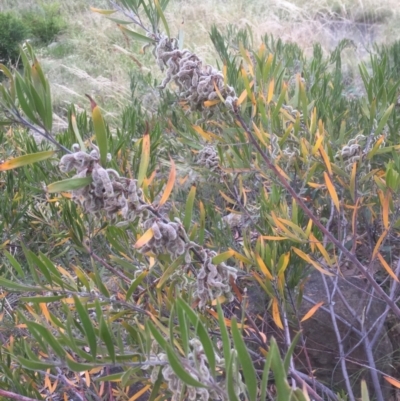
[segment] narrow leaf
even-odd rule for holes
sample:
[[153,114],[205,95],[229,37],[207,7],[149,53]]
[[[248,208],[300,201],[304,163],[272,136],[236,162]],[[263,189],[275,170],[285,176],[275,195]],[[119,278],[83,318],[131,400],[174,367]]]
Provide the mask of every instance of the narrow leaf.
[[168,25],[163,12],[161,8],[158,0],[154,0],[157,11],[158,14],[162,21],[166,32],[168,37],[170,37],[170,33]]
[[176,167],[174,162],[172,158],[170,160],[171,164],[171,168],[168,180],[163,194],[159,202],[159,206],[162,206],[169,198],[174,186],[176,177]]
[[150,141],[149,128],[147,124],[145,135],[144,133],[144,135],[142,141],[142,149],[141,158],[137,180],[138,180],[138,185],[141,186],[146,176],[146,175],[150,160]]
[[283,326],[280,315],[279,308],[278,300],[275,296],[273,299],[272,306],[272,313],[273,319],[275,323],[277,326],[278,327],[283,330]]
[[400,389],[400,381],[394,379],[394,378],[387,376],[383,376],[386,381],[391,384],[395,387]]
[[53,156],[57,152],[53,151],[44,151],[42,152],[34,153],[25,155],[11,159],[0,164],[0,171],[4,171],[13,169],[34,163],[45,160]]
[[311,318],[316,312],[324,303],[325,302],[320,302],[316,304],[304,315],[304,317],[299,321],[302,322],[303,322]]
[[193,185],[191,188],[187,198],[185,212],[185,216],[183,222],[184,227],[186,231],[188,231],[190,227],[192,218],[192,216],[194,201],[196,193],[196,186]]
[[333,202],[338,212],[340,212],[340,206],[338,196],[334,186],[329,176],[325,171],[324,173],[324,177],[327,188]]
[[383,257],[379,252],[377,255],[377,256],[382,265],[387,272],[395,281],[400,282],[399,278],[396,275]]
[[154,233],[151,227],[137,240],[137,241],[134,246],[137,249],[142,247],[143,246],[153,238],[154,234]]
[[243,373],[250,401],[256,401],[257,397],[257,378],[255,369],[251,358],[248,352],[244,341],[237,326],[236,318],[232,318],[232,335],[236,351],[237,351],[239,361],[243,369]]
[[88,185],[92,182],[92,178],[93,177],[89,176],[88,177],[76,178],[72,178],[59,181],[52,183],[47,186],[47,192],[50,193],[62,192],[66,191],[70,191],[84,187]]
[[96,143],[99,148],[101,165],[104,167],[106,166],[107,158],[108,147],[107,140],[107,133],[105,123],[102,115],[100,109],[94,100],[87,94],[85,96],[89,98],[91,104],[93,125],[96,138]]

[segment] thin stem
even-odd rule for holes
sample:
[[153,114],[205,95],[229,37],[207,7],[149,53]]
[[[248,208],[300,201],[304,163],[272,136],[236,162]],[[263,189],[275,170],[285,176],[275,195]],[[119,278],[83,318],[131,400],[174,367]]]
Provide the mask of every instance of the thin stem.
[[11,399],[19,401],[40,401],[39,399],[33,398],[28,397],[24,396],[8,391],[1,389],[0,390],[0,396],[6,397],[7,399]]

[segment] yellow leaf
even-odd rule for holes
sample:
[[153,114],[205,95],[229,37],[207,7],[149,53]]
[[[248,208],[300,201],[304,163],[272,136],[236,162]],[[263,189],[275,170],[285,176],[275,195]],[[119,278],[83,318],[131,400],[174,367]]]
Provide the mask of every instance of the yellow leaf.
[[322,145],[322,143],[319,149],[321,155],[327,168],[330,175],[332,175],[332,169],[328,156],[325,151]]
[[286,240],[288,239],[288,237],[284,237],[272,236],[262,236],[263,239],[275,241]]
[[171,168],[167,184],[164,192],[159,202],[159,206],[162,206],[168,199],[173,189],[176,177],[176,169],[174,161],[173,161],[171,157],[170,162],[171,160]]
[[211,132],[205,131],[199,126],[196,125],[192,125],[193,129],[206,140],[208,141],[212,141],[212,139],[219,139],[219,137]]
[[315,155],[315,154],[319,149],[320,148],[323,141],[324,137],[323,135],[317,135],[318,137],[317,141],[316,142],[316,143],[312,149],[311,154],[314,155]]
[[140,396],[147,392],[151,387],[151,385],[147,385],[140,390],[127,401],[133,401],[137,400]]
[[274,79],[271,79],[269,86],[267,97],[267,104],[269,104],[272,99],[274,92]]
[[400,381],[394,379],[394,378],[387,376],[383,376],[385,380],[391,384],[395,387],[400,389]]
[[350,194],[354,202],[355,198],[355,194],[356,196],[355,189],[356,171],[357,164],[358,163],[354,162],[352,168],[352,172],[350,178]]
[[332,266],[333,263],[328,253],[319,240],[318,240],[311,232],[309,237],[311,242],[312,241],[315,244],[329,266]]
[[213,99],[215,100],[210,100],[204,101],[203,106],[204,104],[204,107],[208,108],[213,106],[221,102],[221,100],[219,99]]
[[240,105],[247,97],[247,91],[245,88],[239,97],[237,101],[237,105]]
[[379,252],[377,255],[377,256],[382,265],[390,276],[395,280],[395,281],[400,282],[399,278],[396,275],[388,264]]
[[105,15],[109,15],[114,13],[118,10],[110,10],[102,9],[91,7],[90,8],[92,12],[94,12],[99,13]]
[[273,276],[271,274],[269,270],[265,264],[262,258],[256,253],[255,255],[257,263],[265,277],[269,280],[273,280]]
[[298,248],[292,247],[292,249],[297,255],[308,263],[309,263],[319,271],[324,274],[330,276],[334,276],[334,274],[329,272],[325,270],[316,262],[308,255],[306,254]]
[[325,302],[319,302],[310,309],[304,316],[301,320],[300,322],[303,322],[307,320],[313,316],[316,312],[324,303]]
[[278,300],[275,296],[273,299],[272,306],[272,313],[273,319],[277,327],[278,327],[283,330],[283,326],[280,315],[279,310]]
[[232,248],[228,248],[230,249],[228,250],[232,252],[232,256],[236,259],[243,262],[243,263],[248,264],[252,264],[252,261],[250,259],[234,250]]
[[139,248],[143,246],[153,238],[154,234],[152,228],[149,228],[137,241],[134,246],[135,248]]
[[329,193],[334,204],[338,212],[340,212],[340,208],[338,196],[333,184],[329,176],[326,172],[324,172],[324,176],[326,185]]
[[142,149],[141,158],[137,180],[138,180],[138,185],[141,186],[146,176],[146,175],[150,160],[150,136],[148,132],[148,127],[142,139]]

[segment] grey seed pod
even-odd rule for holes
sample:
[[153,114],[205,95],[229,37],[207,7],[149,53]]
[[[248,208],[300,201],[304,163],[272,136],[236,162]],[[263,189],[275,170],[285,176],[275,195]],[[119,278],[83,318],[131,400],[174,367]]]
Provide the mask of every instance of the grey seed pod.
[[153,231],[154,237],[156,240],[160,240],[162,237],[162,235],[158,225],[156,221],[154,221],[151,227]]

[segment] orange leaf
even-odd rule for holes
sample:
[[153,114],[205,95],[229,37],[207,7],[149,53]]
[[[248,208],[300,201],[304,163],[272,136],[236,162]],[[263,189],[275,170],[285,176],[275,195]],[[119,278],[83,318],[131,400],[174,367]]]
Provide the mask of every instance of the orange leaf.
[[383,376],[386,381],[387,381],[395,387],[398,388],[400,388],[400,381],[394,379],[394,378],[387,376]]
[[283,326],[280,315],[279,310],[278,300],[275,296],[273,299],[272,307],[272,311],[273,319],[274,321],[277,326],[278,327],[283,330]]
[[133,401],[137,400],[140,396],[147,392],[151,387],[151,385],[147,385],[140,390],[127,401]]
[[176,169],[174,161],[173,161],[171,157],[171,168],[167,184],[164,192],[159,202],[159,206],[163,205],[168,199],[173,189],[176,177]]
[[388,229],[389,227],[389,207],[390,197],[390,193],[387,193],[383,200],[382,205],[382,216],[383,222],[385,229]]
[[384,239],[388,233],[388,232],[386,229],[381,235],[378,240],[374,248],[372,256],[372,259],[374,259],[379,251],[381,245]]
[[326,172],[324,172],[324,176],[326,185],[329,193],[335,206],[338,211],[339,212],[340,212],[340,208],[338,196],[336,192],[335,188],[329,176]]
[[379,252],[377,255],[377,256],[382,265],[390,276],[395,280],[395,281],[400,282],[399,278],[396,275],[388,264]]
[[134,246],[136,248],[140,248],[143,246],[153,238],[154,234],[152,228],[149,228],[137,241]]
[[301,320],[300,322],[303,322],[307,320],[313,316],[316,312],[324,303],[325,302],[319,302],[310,309],[304,316]]
[[327,168],[330,175],[332,175],[332,169],[328,156],[325,151],[321,144],[320,148],[319,149],[321,155]]

